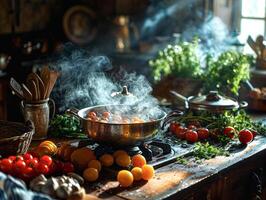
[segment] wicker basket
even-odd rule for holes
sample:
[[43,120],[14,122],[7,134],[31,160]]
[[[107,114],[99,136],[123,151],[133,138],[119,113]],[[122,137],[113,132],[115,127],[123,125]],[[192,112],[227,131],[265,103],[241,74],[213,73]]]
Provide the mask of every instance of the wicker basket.
[[13,155],[22,154],[26,153],[28,149],[31,142],[34,131],[33,125],[31,122],[27,121],[25,124],[13,122],[3,121],[0,120],[0,154],[3,158],[9,155]]

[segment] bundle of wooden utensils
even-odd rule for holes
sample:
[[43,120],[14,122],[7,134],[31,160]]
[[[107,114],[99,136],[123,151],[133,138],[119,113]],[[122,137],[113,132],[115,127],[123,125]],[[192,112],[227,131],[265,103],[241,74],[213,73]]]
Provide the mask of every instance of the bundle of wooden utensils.
[[10,79],[10,86],[12,90],[12,92],[27,102],[32,102],[44,100],[49,98],[50,95],[52,90],[59,75],[59,73],[53,70],[50,70],[47,66],[42,68],[39,75],[36,73],[31,73],[27,76],[26,83],[24,84],[22,83],[21,85],[13,78]]
[[260,69],[266,69],[266,45],[264,39],[265,38],[261,35],[260,35],[256,38],[255,42],[251,37],[251,36],[248,37],[247,42],[251,48],[255,53],[257,57],[256,60],[256,67]]

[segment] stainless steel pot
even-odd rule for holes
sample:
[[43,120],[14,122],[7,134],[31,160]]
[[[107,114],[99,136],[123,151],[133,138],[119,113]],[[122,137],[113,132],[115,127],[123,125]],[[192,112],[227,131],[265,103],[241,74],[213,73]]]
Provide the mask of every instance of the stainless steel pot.
[[184,103],[184,106],[185,110],[200,111],[206,111],[213,112],[217,113],[222,112],[229,110],[240,109],[248,107],[248,103],[244,101],[240,102],[232,98],[225,96],[220,95],[217,91],[211,91],[206,95],[195,96],[191,96],[187,98],[181,95],[174,91],[170,91],[172,95],[173,95]]
[[171,120],[172,117],[180,116],[184,113],[180,112],[172,112],[167,115],[166,113],[162,111],[155,120],[141,123],[130,123],[126,124],[108,123],[97,121],[92,121],[86,117],[88,113],[92,111],[96,112],[101,113],[108,110],[120,110],[126,107],[131,107],[126,105],[103,105],[101,106],[88,107],[80,110],[73,108],[67,110],[67,113],[75,116],[79,118],[81,122],[84,133],[97,142],[106,144],[110,145],[123,146],[132,146],[137,145],[153,138],[157,133],[160,128],[163,128],[166,123]]

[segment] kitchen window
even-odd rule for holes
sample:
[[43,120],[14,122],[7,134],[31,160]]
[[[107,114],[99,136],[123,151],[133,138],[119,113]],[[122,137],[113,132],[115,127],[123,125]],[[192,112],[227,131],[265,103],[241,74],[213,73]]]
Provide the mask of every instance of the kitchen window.
[[[249,35],[255,40],[258,35],[265,35],[265,29],[266,13],[265,8],[266,0],[242,0],[240,8],[241,8],[240,17],[240,37],[242,41],[246,41]],[[249,49],[245,48],[249,53],[251,51],[250,47]]]

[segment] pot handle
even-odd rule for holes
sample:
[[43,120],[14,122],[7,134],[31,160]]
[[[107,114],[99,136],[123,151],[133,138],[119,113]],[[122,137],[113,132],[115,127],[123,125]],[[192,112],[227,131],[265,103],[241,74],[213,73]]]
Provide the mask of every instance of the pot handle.
[[79,110],[75,108],[71,108],[67,109],[65,113],[69,115],[72,115],[80,119],[79,115],[78,114]]
[[182,111],[178,110],[174,110],[169,113],[167,115],[163,121],[161,128],[163,131],[165,127],[168,123],[169,123],[173,121],[176,117],[182,116],[184,113]]
[[53,119],[55,114],[55,103],[53,99],[49,99],[48,102],[49,107],[50,111],[50,119]]
[[170,94],[171,94],[176,98],[182,102],[184,103],[185,110],[186,109],[190,108],[189,107],[188,103],[188,99],[184,96],[176,92],[177,91],[170,90]]
[[239,103],[239,107],[240,109],[247,108],[248,104],[246,101],[242,101]]

